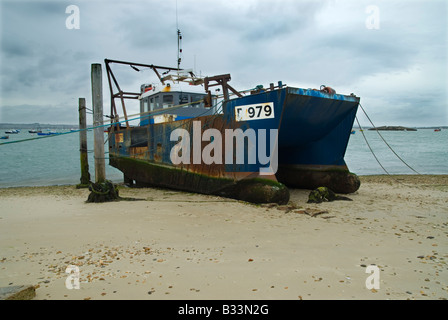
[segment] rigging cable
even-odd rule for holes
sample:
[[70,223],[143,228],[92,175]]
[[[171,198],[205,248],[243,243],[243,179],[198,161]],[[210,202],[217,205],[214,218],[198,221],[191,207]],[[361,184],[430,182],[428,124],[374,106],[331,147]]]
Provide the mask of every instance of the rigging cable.
[[[423,175],[414,169],[401,158],[393,149],[387,142],[373,123],[360,103],[359,104],[359,105],[369,121],[375,130],[387,146],[400,161],[404,164],[410,169],[419,175]],[[365,137],[363,133],[364,139]],[[373,152],[371,148],[372,154]],[[358,124],[359,126],[359,121]]]
[[359,122],[357,117],[355,117],[356,121],[358,125],[366,143],[372,154],[378,163],[381,167],[386,173],[386,174],[390,175],[390,174],[381,163],[375,154],[373,150],[368,142],[363,130]]
[[[148,117],[150,115],[157,115],[166,113],[172,110],[175,110],[191,104],[197,103],[203,101],[201,100],[192,102],[178,105],[168,108],[147,112],[131,115],[129,116],[138,116],[138,117],[130,119],[119,121],[114,122],[92,127],[84,128],[86,129],[79,129],[71,131],[63,132],[49,135],[33,137],[19,140],[8,141],[0,143],[0,147],[2,145],[13,144],[23,142],[48,138],[84,131],[91,130],[98,128],[113,126],[132,121],[137,120]],[[122,116],[118,118],[123,118]]]

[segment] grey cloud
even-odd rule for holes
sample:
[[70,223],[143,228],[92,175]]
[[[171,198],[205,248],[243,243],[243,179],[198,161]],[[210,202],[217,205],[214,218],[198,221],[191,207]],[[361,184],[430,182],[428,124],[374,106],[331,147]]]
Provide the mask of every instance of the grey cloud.
[[[238,89],[244,89],[281,80],[289,85],[315,87],[325,84],[360,94],[379,118],[387,116],[399,120],[412,121],[400,115],[407,110],[414,110],[418,121],[426,114],[428,120],[446,117],[446,111],[439,105],[446,105],[447,72],[434,74],[433,70],[447,65],[447,4],[443,1],[298,1],[230,0],[226,1],[178,0],[178,21],[183,37],[183,59],[181,67],[190,68],[195,63],[204,74],[232,73],[232,86]],[[175,0],[125,1],[66,1],[2,1],[2,33],[0,74],[2,81],[2,101],[7,107],[3,106],[2,122],[14,116],[14,112],[59,111],[67,101],[83,96],[90,100],[90,63],[101,63],[107,58],[175,66],[177,55]],[[415,67],[423,68],[425,79],[411,80],[413,90],[422,80],[427,90],[431,87],[440,94],[421,95],[417,92],[409,92],[400,84],[386,79],[395,73],[403,73]],[[148,79],[149,73],[118,68],[116,72],[130,92]],[[82,27],[78,30],[65,29],[65,7],[75,3],[80,9]],[[365,7],[372,4],[380,8],[381,30],[368,30],[365,26]],[[104,82],[105,102],[109,101],[107,83]],[[42,109],[36,107],[26,109],[23,105],[40,105]],[[425,110],[434,110],[434,118]],[[369,85],[382,92],[372,91]],[[72,122],[77,123],[76,113]]]
[[259,41],[263,42],[267,40],[274,39],[284,38],[292,34],[296,34],[307,30],[313,23],[316,14],[322,9],[323,1],[303,2],[294,1],[278,2],[274,2],[260,1],[250,11],[246,13],[245,20],[248,22],[242,32],[242,39],[247,41]]
[[1,46],[2,54],[3,54],[5,58],[22,57],[27,58],[25,57],[29,57],[33,55],[33,50],[25,43],[21,41],[16,37],[3,37],[2,41],[1,42]]
[[[77,123],[75,120],[78,112],[76,107],[78,102],[73,101],[73,104],[59,105],[25,105],[3,106],[2,109],[2,122],[19,123],[48,123],[71,124]],[[47,111],[51,110],[51,116],[50,118]]]

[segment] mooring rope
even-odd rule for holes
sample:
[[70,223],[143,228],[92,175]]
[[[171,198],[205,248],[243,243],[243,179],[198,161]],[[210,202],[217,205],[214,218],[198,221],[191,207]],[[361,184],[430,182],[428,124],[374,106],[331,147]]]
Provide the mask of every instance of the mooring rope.
[[139,117],[138,117],[121,121],[114,122],[101,125],[87,128],[74,130],[42,136],[34,137],[18,140],[2,142],[1,141],[0,146],[4,145],[17,143],[42,139],[55,137],[68,134],[81,132],[82,131],[92,130],[94,129],[107,127],[115,125],[119,125],[119,124],[132,121],[137,120],[148,117],[150,115],[156,115],[163,114],[167,112],[181,108],[190,104],[200,103],[202,100],[192,102],[175,106],[168,108],[132,115],[130,116],[140,115],[144,115]]
[[[419,175],[423,175],[417,171],[413,168],[400,157],[393,149],[380,133],[376,126],[373,123],[365,110],[359,102],[359,105],[369,121],[375,130],[387,146],[400,161],[404,164],[410,169],[414,172]],[[388,175],[389,173],[384,168],[381,164],[380,164],[383,169]],[[368,147],[371,149],[372,155],[373,153],[376,159],[377,159],[370,146]],[[363,132],[363,135],[367,143],[366,137],[365,136]],[[359,126],[359,123],[357,119],[356,119],[358,123]]]
[[367,145],[370,150],[370,151],[378,163],[381,167],[386,173],[386,174],[390,175],[390,174],[381,163],[373,150],[370,145],[359,122],[357,117],[355,117],[356,121],[361,132]]
[[[122,121],[111,122],[111,123],[90,127],[83,129],[72,130],[67,132],[63,132],[59,133],[42,136],[34,137],[18,140],[1,142],[0,146],[3,145],[12,144],[29,141],[37,140],[59,136],[73,133],[77,133],[82,131],[91,130],[98,128],[107,127],[117,125],[128,122],[142,119],[152,115],[157,115],[162,114],[190,105],[199,103],[203,101],[203,99],[195,101],[178,105],[171,107],[158,110],[149,111],[141,113],[132,114],[127,116],[127,118],[131,117],[138,116],[138,117],[130,119],[126,119]],[[247,90],[239,91],[239,93],[244,93],[248,92],[254,89],[249,89]],[[222,100],[211,107],[211,108],[215,107],[222,103]],[[92,109],[85,107],[85,109],[89,111],[89,113],[93,113]],[[120,116],[115,119],[121,119],[125,118],[124,116]],[[102,115],[106,117],[110,119],[110,115]],[[213,115],[218,114],[218,111],[215,111]],[[217,98],[221,97],[218,94]],[[222,97],[225,95],[221,95]],[[206,112],[202,113],[205,114]]]
[[367,142],[367,137],[366,137],[360,124],[357,117],[355,117],[357,123],[359,128],[370,151],[378,163],[385,172],[389,178],[393,179],[396,183],[409,187],[417,187],[414,185],[406,184],[394,177],[394,175],[390,174],[381,163],[377,157],[375,153],[371,147],[368,141]]
[[[131,121],[140,120],[149,116],[162,114],[193,104],[202,102],[202,100],[182,104],[167,108],[129,115],[128,117],[132,117],[137,116],[137,117],[109,123],[83,129],[72,130],[64,132],[18,140],[1,142],[0,145],[4,145],[49,138],[83,131],[87,130],[91,130],[104,127],[108,127]],[[361,109],[377,133],[386,145],[401,162],[418,175],[422,175],[407,163],[398,155],[384,138],[374,124],[361,104],[359,103]],[[369,143],[357,118],[355,117],[357,124],[370,151],[380,166],[387,175],[391,175],[381,163]],[[223,101],[220,101],[210,108],[215,108],[221,105],[212,115],[216,117],[219,113],[217,111],[221,110]],[[154,151],[155,150],[147,150],[141,154]],[[198,117],[188,119],[191,121]],[[209,111],[207,110],[202,114],[205,114]],[[204,127],[208,122],[208,121],[202,126]],[[117,117],[117,119],[124,118],[122,117]],[[111,132],[109,132],[108,139]],[[89,149],[88,152],[92,152]]]

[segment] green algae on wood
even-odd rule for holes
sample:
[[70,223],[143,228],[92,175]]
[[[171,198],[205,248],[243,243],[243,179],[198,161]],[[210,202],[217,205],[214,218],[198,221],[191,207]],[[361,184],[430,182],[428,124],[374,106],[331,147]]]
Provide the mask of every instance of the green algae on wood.
[[90,193],[86,202],[89,203],[95,203],[115,201],[119,200],[119,195],[118,187],[114,185],[111,181],[107,180],[103,182],[93,183],[89,186]]
[[352,201],[351,199],[346,197],[337,195],[337,194],[327,187],[319,187],[310,192],[307,203],[320,203],[329,201],[342,200]]
[[257,178],[244,179],[237,181],[229,178],[208,176],[203,174],[192,172],[184,169],[127,157],[119,157],[111,155],[110,160],[111,165],[126,173],[126,177],[136,181],[136,184],[141,186],[145,185],[150,186],[165,187],[184,191],[221,196],[254,203],[269,203],[273,202],[281,204],[286,204],[289,200],[289,191],[287,187],[281,183],[267,179]]
[[278,181],[284,184],[288,187],[302,189],[314,189],[323,186],[327,187],[338,193],[352,193],[358,190],[361,184],[359,177],[355,174],[348,171],[348,169],[342,167],[340,168],[317,169],[311,168],[298,168],[291,166],[284,166],[280,165],[276,174]]

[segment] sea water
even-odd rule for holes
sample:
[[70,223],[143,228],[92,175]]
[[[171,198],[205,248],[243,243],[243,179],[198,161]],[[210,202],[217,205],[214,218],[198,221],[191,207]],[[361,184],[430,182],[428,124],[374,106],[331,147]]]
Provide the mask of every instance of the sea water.
[[[359,175],[394,174],[448,174],[448,129],[436,132],[432,129],[418,129],[418,131],[384,131],[356,130],[355,134],[351,134],[345,157],[346,162],[350,171]],[[80,165],[79,136],[77,132],[60,135],[56,135],[46,138],[28,133],[26,129],[17,134],[9,134],[9,140],[0,140],[0,187],[33,186],[41,186],[75,184],[80,183]],[[106,178],[114,182],[121,182],[124,178],[120,171],[108,165],[107,142],[107,137],[105,133],[106,167]],[[91,180],[94,181],[93,131],[87,131]],[[36,137],[38,139],[16,143],[7,143],[13,141],[23,140]],[[7,135],[2,131],[0,136]]]
[[[0,138],[0,187],[33,186],[42,186],[75,184],[79,184],[81,175],[80,162],[80,153],[79,132],[70,132],[66,134],[46,136],[39,136],[36,134],[30,134],[27,129],[23,129],[19,134],[6,134],[0,131],[0,136],[8,135],[9,139],[4,140]],[[95,180],[93,144],[93,131],[89,130],[87,133],[89,171],[91,176],[91,181]],[[105,155],[106,171],[106,178],[111,181],[118,182],[122,180],[123,176],[120,171],[108,165],[108,154]],[[8,142],[30,139],[31,137],[36,140],[26,141],[15,143]],[[58,133],[66,133],[67,131],[59,130]],[[104,149],[107,153],[107,142]],[[105,142],[108,136],[105,133]]]
[[351,172],[361,175],[388,174],[448,174],[448,130],[434,131],[434,129],[419,129],[416,131],[385,131],[367,130],[361,131],[357,130],[350,137],[349,143],[346,151],[345,160]]

